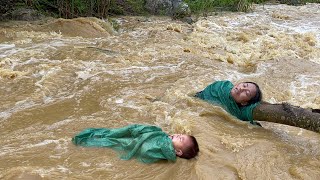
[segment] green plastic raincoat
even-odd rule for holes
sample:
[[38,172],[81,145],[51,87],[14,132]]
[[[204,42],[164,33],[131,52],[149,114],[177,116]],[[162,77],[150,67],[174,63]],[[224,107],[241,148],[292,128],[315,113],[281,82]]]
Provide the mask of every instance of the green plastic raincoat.
[[106,147],[111,148],[119,152],[121,159],[128,160],[134,157],[140,161],[144,163],[152,163],[162,159],[165,159],[171,161],[176,161],[176,156],[175,151],[170,137],[158,127],[155,126],[135,124],[120,128],[109,129],[107,128],[89,128],[84,130],[74,137],[72,138],[72,142],[77,145],[88,147]]
[[198,97],[212,104],[216,104],[220,106],[226,110],[228,112],[234,116],[235,116],[241,120],[245,121],[249,121],[253,124],[255,124],[255,122],[253,122],[253,110],[259,103],[252,104],[247,106],[241,106],[239,107],[231,95],[231,89],[232,89],[234,85],[229,81],[217,81],[206,87],[203,91],[197,94],[197,98]]

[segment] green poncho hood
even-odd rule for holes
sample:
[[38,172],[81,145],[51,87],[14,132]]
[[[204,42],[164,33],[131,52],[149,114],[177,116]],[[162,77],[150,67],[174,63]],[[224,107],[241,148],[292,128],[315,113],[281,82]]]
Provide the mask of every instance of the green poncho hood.
[[246,106],[239,107],[232,97],[230,92],[233,87],[233,84],[229,81],[217,81],[208,86],[200,93],[198,97],[210,103],[219,105],[231,114],[242,120],[247,121],[249,121],[254,124],[253,119],[253,109],[260,103],[257,103]]
[[176,161],[176,156],[175,151],[173,147],[172,141],[169,136],[158,127],[154,126],[134,124],[121,128],[107,129],[109,128],[89,128],[84,130],[74,137],[71,141],[76,145],[91,147],[107,147],[111,148],[120,152],[120,158],[125,160],[129,160],[133,157],[144,163],[152,163],[162,159],[166,159],[172,161]]

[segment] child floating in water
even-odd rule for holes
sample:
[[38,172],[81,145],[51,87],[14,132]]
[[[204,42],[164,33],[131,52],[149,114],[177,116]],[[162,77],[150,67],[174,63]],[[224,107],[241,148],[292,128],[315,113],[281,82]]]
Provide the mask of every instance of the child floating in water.
[[192,136],[181,134],[177,134],[169,135],[163,132],[161,128],[154,126],[134,124],[120,128],[109,129],[107,128],[89,128],[82,131],[71,140],[76,145],[88,147],[108,147],[120,152],[120,158],[126,160],[136,157],[140,161],[144,163],[152,163],[164,159],[171,161],[175,161],[177,156],[182,158],[189,159],[193,158],[198,154],[199,150],[198,144],[195,138]]

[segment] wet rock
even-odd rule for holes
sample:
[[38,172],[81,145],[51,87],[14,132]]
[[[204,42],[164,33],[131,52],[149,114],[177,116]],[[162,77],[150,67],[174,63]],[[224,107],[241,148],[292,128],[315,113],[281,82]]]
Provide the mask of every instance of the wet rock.
[[183,18],[191,15],[191,11],[188,5],[181,0],[146,0],[146,4],[145,7],[151,14],[160,15],[167,15],[172,16],[176,18]]
[[160,15],[170,15],[171,12],[172,14],[172,1],[170,0],[147,0],[146,3],[145,7],[151,14]]
[[181,0],[177,0],[173,1],[173,16],[176,18],[182,18],[189,17],[191,15],[191,11],[188,5]]
[[193,17],[187,16],[189,17],[185,17],[181,19],[182,21],[188,23],[188,24],[192,24],[196,21],[191,18]]
[[20,8],[21,9],[16,9],[6,14],[5,17],[12,20],[29,21],[39,20],[44,17],[42,14],[35,10],[34,9]]
[[285,4],[298,6],[296,5],[304,5],[307,3],[303,0],[280,0],[280,3]]

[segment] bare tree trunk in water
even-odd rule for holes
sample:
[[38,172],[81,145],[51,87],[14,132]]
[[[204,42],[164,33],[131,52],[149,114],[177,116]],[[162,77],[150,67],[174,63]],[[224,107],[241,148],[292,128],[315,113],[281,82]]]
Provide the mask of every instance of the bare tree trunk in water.
[[289,103],[277,104],[271,104],[264,102],[259,105],[253,110],[253,116],[254,120],[271,122],[289,125],[302,128],[320,133],[320,114],[319,109],[306,109],[288,104]]

